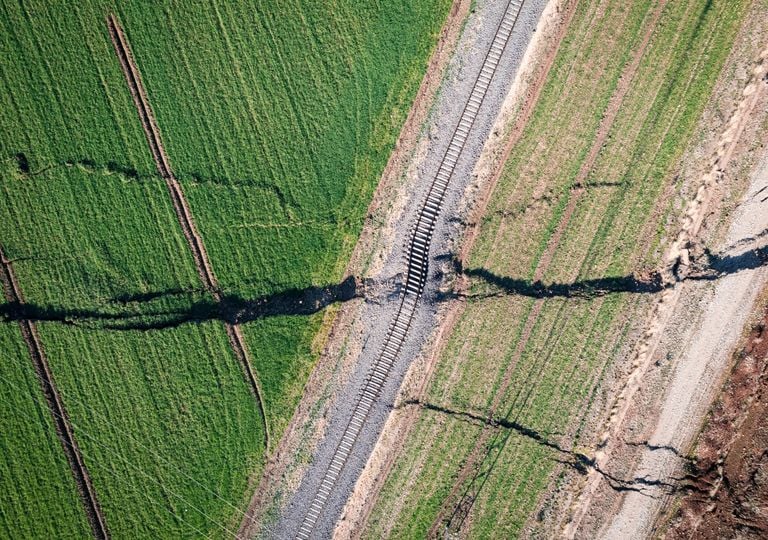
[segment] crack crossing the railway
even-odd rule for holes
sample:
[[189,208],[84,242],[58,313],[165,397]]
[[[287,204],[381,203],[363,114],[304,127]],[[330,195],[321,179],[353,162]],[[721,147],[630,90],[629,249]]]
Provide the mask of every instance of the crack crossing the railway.
[[428,277],[429,251],[433,234],[449,184],[484,99],[516,23],[525,0],[510,0],[506,8],[462,112],[419,213],[407,246],[407,269],[404,292],[399,308],[391,324],[381,351],[367,375],[350,418],[296,535],[298,540],[307,540],[311,537],[362,430],[388,378],[390,372],[405,342]]

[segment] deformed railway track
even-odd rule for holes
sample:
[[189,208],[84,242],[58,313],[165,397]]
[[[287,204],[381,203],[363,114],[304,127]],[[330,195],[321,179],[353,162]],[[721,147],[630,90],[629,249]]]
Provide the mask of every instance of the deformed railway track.
[[428,278],[429,252],[433,235],[449,184],[499,63],[516,24],[525,0],[510,0],[505,10],[461,114],[424,201],[421,206],[406,248],[407,268],[404,291],[399,307],[386,335],[384,344],[367,375],[342,436],[334,451],[329,464],[296,535],[298,539],[305,540],[311,537],[328,501],[338,482],[342,472],[384,386],[405,342]]

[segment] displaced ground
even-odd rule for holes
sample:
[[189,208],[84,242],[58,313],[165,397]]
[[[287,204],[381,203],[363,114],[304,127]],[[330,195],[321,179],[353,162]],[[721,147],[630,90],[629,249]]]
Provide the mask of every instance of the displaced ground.
[[[239,323],[261,381],[269,430],[277,441],[292,414],[317,353],[314,342],[329,303],[355,296],[341,272],[362,225],[365,209],[413,98],[447,6],[443,0],[366,6],[338,1],[331,12],[324,6],[291,5],[294,18],[253,3],[193,3],[147,7],[94,1],[74,6],[47,3],[0,3],[0,45],[5,63],[0,88],[0,209],[0,238],[27,302],[22,306],[6,303],[0,311],[5,319],[34,321],[112,535],[137,537],[234,536],[250,493],[250,480],[258,476],[266,458],[264,419],[229,343],[226,326]],[[4,491],[18,495],[0,513],[3,529],[25,531],[27,537],[80,536],[85,518],[72,485],[53,481],[65,458],[58,442],[34,455],[26,451],[52,427],[39,389],[28,404],[42,423],[37,430],[4,414]],[[155,165],[104,19],[114,10],[130,42],[175,177],[182,188],[221,292],[221,302],[205,289],[160,171]],[[8,347],[14,365],[32,364],[23,346]],[[27,389],[26,371],[8,372],[9,383]],[[46,509],[45,500],[61,527],[50,535],[51,520],[34,516]],[[38,466],[52,469],[50,484],[27,472]],[[4,392],[4,407],[15,393]]]
[[[664,259],[675,274],[676,284],[664,291],[646,323],[646,330],[633,351],[631,369],[601,432],[601,450],[596,454],[595,469],[606,475],[622,475],[640,479],[636,490],[620,496],[610,490],[599,496],[601,477],[591,472],[573,510],[573,517],[566,530],[567,536],[593,537],[595,524],[603,524],[600,534],[606,537],[648,535],[668,490],[673,489],[686,451],[727,364],[727,360],[757,294],[765,282],[763,247],[760,238],[768,227],[766,208],[750,194],[764,189],[767,180],[764,162],[758,165],[755,173],[734,158],[753,162],[758,156],[749,156],[765,142],[765,105],[768,101],[766,51],[742,56],[732,53],[725,72],[735,64],[744,68],[747,80],[723,82],[736,87],[731,102],[725,102],[724,121],[713,139],[711,155],[697,158],[703,173],[688,183],[693,194],[686,207],[675,242],[671,242]],[[748,175],[747,194],[719,224],[715,213],[724,193],[736,198],[744,188],[737,176]],[[746,36],[748,50],[756,45],[750,28],[752,12],[740,37]],[[606,521],[605,508],[623,500],[616,514]],[[652,371],[664,358],[669,379]],[[720,227],[728,231],[721,240],[711,235]],[[642,388],[665,388],[651,397]],[[587,513],[591,514],[582,527],[581,522]],[[740,53],[738,40],[734,52]],[[634,458],[640,462],[633,468]]]
[[[399,302],[396,287],[359,306],[355,319],[360,322],[340,333],[338,355],[330,359],[332,383],[324,385],[318,400],[310,405],[311,415],[303,426],[293,464],[286,472],[289,477],[279,485],[289,494],[301,482],[271,533],[280,537],[292,535],[292,527],[302,519],[329,457],[348,417],[349,411],[369,366],[380,350],[389,323]],[[393,211],[385,217],[391,242],[372,254],[377,264],[369,277],[380,283],[402,282],[400,275],[404,270],[402,255],[409,237],[409,227],[432,179],[469,93],[507,2],[493,1],[479,3],[467,22],[437,102],[406,176],[398,180],[405,197],[392,205]],[[319,530],[320,535],[331,535],[335,523],[391,408],[391,404],[405,370],[434,329],[438,292],[436,279],[443,271],[440,254],[445,254],[457,229],[451,212],[440,218],[433,241],[429,282],[404,348],[377,404],[337,485],[342,486],[330,499]],[[502,61],[505,70],[497,72],[458,165],[443,208],[455,209],[466,186],[472,181],[471,173],[517,70],[545,2],[526,2]]]
[[706,419],[703,431],[699,434],[681,485],[683,495],[670,506],[673,510],[661,536],[670,539],[688,539],[765,538],[768,533],[768,437],[768,320],[767,291],[763,291],[761,305],[732,358],[733,366],[720,396]]
[[[362,533],[371,537],[457,534],[474,537],[523,535],[547,516],[547,508],[535,513],[546,494],[557,487],[560,474],[590,470],[594,465],[593,452],[598,440],[589,416],[591,407],[606,407],[605,396],[596,389],[618,377],[613,359],[626,359],[655,293],[663,289],[662,275],[652,271],[661,261],[667,216],[677,211],[667,193],[679,190],[679,159],[690,141],[746,10],[746,2],[579,2],[536,107],[510,156],[481,221],[474,248],[457,266],[472,281],[463,307],[424,393],[416,399],[406,391],[398,406],[419,408],[419,418],[394,465]],[[618,477],[611,480],[617,488],[632,487],[632,479]]]

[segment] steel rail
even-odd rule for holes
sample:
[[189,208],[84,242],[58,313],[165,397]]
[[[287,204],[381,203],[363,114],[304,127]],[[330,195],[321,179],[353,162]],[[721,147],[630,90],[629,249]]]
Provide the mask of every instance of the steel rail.
[[433,234],[449,184],[494,75],[516,24],[525,0],[510,0],[505,10],[461,114],[424,201],[421,206],[406,249],[407,271],[404,292],[399,308],[388,330],[382,350],[367,374],[351,416],[300,527],[295,535],[298,540],[309,540],[330,496],[343,471],[361,432],[387,380],[391,370],[406,340],[420,298],[426,285],[428,275],[429,251]]

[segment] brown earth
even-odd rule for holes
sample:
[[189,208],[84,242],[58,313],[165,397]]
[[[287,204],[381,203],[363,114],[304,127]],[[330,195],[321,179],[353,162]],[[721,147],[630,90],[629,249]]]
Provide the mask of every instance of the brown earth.
[[768,537],[768,290],[765,290],[758,317],[733,357],[734,367],[706,421],[706,425],[698,439],[688,475],[682,488],[689,492],[678,501],[679,506],[669,521],[667,530],[661,536],[667,539],[721,539],[732,538],[755,539]]

